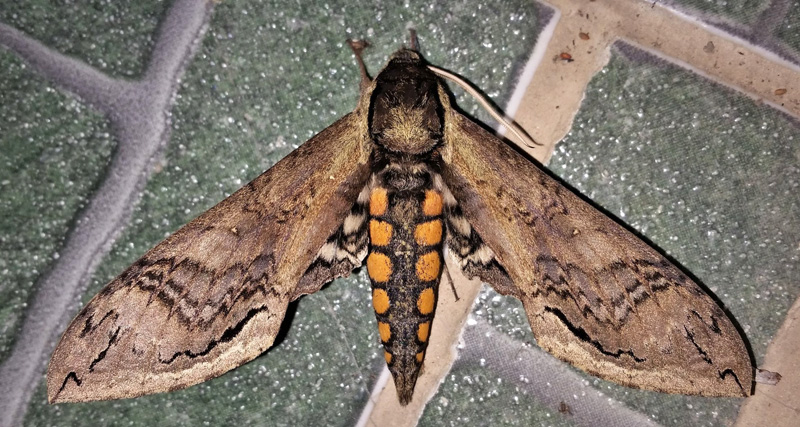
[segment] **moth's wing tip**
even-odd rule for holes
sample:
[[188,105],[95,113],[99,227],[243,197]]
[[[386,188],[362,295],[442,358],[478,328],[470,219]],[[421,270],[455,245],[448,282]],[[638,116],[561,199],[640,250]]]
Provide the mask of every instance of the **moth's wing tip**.
[[743,387],[738,394],[732,396],[732,397],[736,397],[747,398],[753,395],[753,393],[752,388]]
[[735,368],[730,369],[734,377],[728,382],[731,383],[730,392],[730,397],[743,397],[745,398],[753,395],[755,386],[754,366],[750,363],[749,356],[746,352],[745,355],[747,363]]
[[752,395],[752,384],[748,384],[744,381],[740,383],[738,379],[733,379],[729,380],[725,379],[721,385],[717,385],[712,388],[702,390],[695,394],[700,396],[713,397],[723,397],[742,398],[746,398]]
[[48,386],[48,395],[47,400],[49,405],[50,404],[73,403],[77,402],[86,401],[86,399],[80,399],[70,398],[65,394],[58,391],[51,391]]
[[60,383],[57,378],[48,375],[46,382],[47,382],[47,398],[48,404],[54,404],[85,401],[94,399],[80,399],[74,392],[70,392],[69,387],[64,382]]
[[45,380],[46,386],[47,399],[49,404],[63,403],[73,401],[66,398],[62,392],[65,388],[66,376],[61,374],[59,371],[59,356],[62,345],[62,341],[59,341],[54,352],[51,357],[49,362]]
[[710,379],[705,386],[693,393],[686,394],[710,397],[722,397],[745,398],[752,395],[752,382],[748,383],[746,378],[741,378],[735,375],[728,374],[723,378]]
[[51,404],[62,403],[62,399],[59,399],[58,392],[56,391],[48,384],[47,387],[47,400],[48,404]]
[[726,316],[722,328],[728,345],[721,345],[715,357],[718,361],[717,375],[720,382],[725,385],[722,389],[726,392],[719,396],[724,397],[747,397],[752,395],[755,387],[755,369],[746,341],[746,337],[735,328],[730,318]]
[[76,372],[71,372],[64,374],[57,372],[50,368],[46,377],[47,399],[49,404],[53,404],[86,401],[99,399],[84,396],[80,393],[76,393],[75,387],[78,386],[71,379],[77,376]]

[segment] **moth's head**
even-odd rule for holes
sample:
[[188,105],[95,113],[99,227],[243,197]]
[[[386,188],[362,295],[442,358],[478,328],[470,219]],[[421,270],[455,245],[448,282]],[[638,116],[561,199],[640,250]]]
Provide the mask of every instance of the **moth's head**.
[[407,49],[402,49],[393,55],[387,65],[375,78],[375,85],[371,98],[369,114],[369,128],[374,141],[388,151],[412,154],[422,154],[430,151],[441,142],[443,131],[443,110],[439,97],[438,87],[439,83],[438,78],[426,67],[426,63],[417,52]]

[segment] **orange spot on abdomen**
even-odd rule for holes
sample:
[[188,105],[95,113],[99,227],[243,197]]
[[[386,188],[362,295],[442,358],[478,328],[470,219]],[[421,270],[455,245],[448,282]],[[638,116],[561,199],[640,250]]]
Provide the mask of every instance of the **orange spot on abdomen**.
[[386,291],[382,289],[374,289],[372,297],[373,297],[373,305],[374,309],[377,314],[384,314],[388,309],[390,305],[390,301],[388,295]]
[[429,322],[425,322],[418,325],[417,337],[420,342],[427,342],[429,336],[431,323]]
[[424,246],[430,246],[439,244],[442,239],[443,229],[441,220],[435,220],[417,225],[414,233],[417,244]]
[[370,232],[370,240],[373,245],[380,246],[384,246],[388,245],[391,239],[393,230],[392,225],[387,222],[371,219],[369,228]]
[[418,278],[422,281],[429,281],[437,279],[439,276],[441,266],[441,262],[439,254],[437,251],[431,251],[419,257],[416,263],[416,273]]
[[428,216],[436,216],[441,215],[443,207],[443,202],[441,193],[435,190],[427,190],[425,194],[425,198],[423,202],[422,209],[424,214]]
[[370,204],[369,202],[370,214],[373,216],[377,216],[384,215],[388,207],[388,194],[386,188],[378,187],[373,189],[370,196]]
[[435,294],[433,288],[425,288],[420,294],[417,300],[417,307],[419,311],[422,315],[427,315],[433,312],[434,308],[435,298]]
[[382,283],[388,281],[392,273],[392,262],[386,255],[376,252],[369,253],[367,260],[367,268],[370,278],[376,282]]
[[388,323],[382,322],[378,322],[378,325],[379,333],[381,341],[385,343],[388,342],[391,337],[391,331],[390,326]]

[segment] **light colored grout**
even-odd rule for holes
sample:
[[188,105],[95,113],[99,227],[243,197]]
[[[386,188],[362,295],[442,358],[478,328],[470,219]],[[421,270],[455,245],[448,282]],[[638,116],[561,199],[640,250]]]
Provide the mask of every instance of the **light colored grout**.
[[4,397],[0,402],[0,426],[21,425],[34,389],[41,383],[41,374],[62,327],[73,314],[75,300],[85,288],[88,279],[125,224],[139,190],[144,184],[150,162],[167,140],[169,128],[166,115],[170,108],[177,84],[199,40],[203,36],[212,7],[211,3],[203,0],[176,0],[167,13],[158,35],[150,65],[144,79],[138,82],[119,81],[102,74],[76,59],[69,58],[4,25],[0,26],[0,44],[24,59],[31,67],[58,87],[73,93],[106,113],[114,128],[118,144],[104,180],[84,211],[79,216],[51,270],[39,280],[37,293],[28,309],[14,348],[0,368],[0,387]]
[[[539,34],[535,45],[525,66],[518,79],[514,90],[507,104],[505,112],[508,118],[515,117],[522,104],[525,94],[534,78],[536,71],[544,60],[547,48],[553,36],[556,27],[560,19],[560,12],[556,9],[552,9],[553,14],[547,24]],[[535,158],[541,162],[548,158],[554,148],[554,144],[545,144],[539,147],[528,147],[517,142],[518,146],[525,150]],[[500,127],[497,133],[501,136],[508,135],[504,128]]]
[[[548,4],[560,11],[560,18],[542,61],[522,98],[520,108],[514,116],[516,122],[529,132],[534,139],[552,150],[557,142],[567,134],[580,107],[587,86],[595,74],[608,63],[610,46],[617,40],[623,40],[642,47],[659,56],[702,75],[711,80],[733,88],[792,116],[800,118],[800,67],[768,51],[683,14],[652,3],[633,0],[610,2],[587,2],[579,0],[548,0]],[[570,54],[573,61],[567,62],[558,58],[562,52]],[[705,48],[709,42],[713,43],[715,51],[709,53]],[[789,89],[784,95],[776,95],[776,89]],[[578,37],[581,32],[589,34],[589,41]],[[537,156],[537,152],[526,149],[532,155]],[[550,161],[548,154],[543,162]]]
[[[617,37],[649,48],[666,58],[672,58],[676,63],[685,64],[715,82],[724,84],[752,97],[775,106],[793,117],[800,118],[800,66],[785,60],[774,53],[717,29],[679,12],[659,6],[651,8],[640,4],[624,8],[615,3],[616,14],[625,14],[635,20],[634,25],[621,26]],[[783,95],[775,95],[775,90],[782,88],[794,89]],[[713,52],[706,48],[709,43],[713,43]]]
[[[590,80],[609,61],[608,44],[594,34],[589,41],[580,40],[578,36],[579,32],[600,33],[599,29],[592,32],[584,23],[585,20],[575,10],[565,9],[557,2],[548,2],[557,12],[557,21],[553,27],[540,62],[529,85],[523,89],[519,107],[514,116],[515,121],[528,131],[535,140],[544,145],[543,150],[522,148],[545,164],[549,160],[556,145],[569,131],[583,99],[585,90]],[[566,62],[558,57],[562,52],[571,54],[574,62]]]
[[378,378],[375,383],[368,399],[355,426],[358,427],[372,426],[376,425],[376,421],[374,418],[375,406],[380,400],[380,396],[392,378],[390,371],[388,370],[388,366],[384,366]]
[[752,93],[743,92],[740,87],[734,85],[726,81],[719,81],[702,69],[697,68],[690,64],[676,58],[668,56],[659,50],[646,46],[641,45],[636,42],[627,39],[621,42],[625,43],[647,53],[692,72],[709,80],[738,92],[741,92],[745,95],[750,97],[755,101],[768,105],[772,108],[782,112],[788,115],[795,115],[794,112],[788,109],[783,105],[761,98]]
[[714,31],[718,31],[742,40],[749,40],[751,45],[756,45],[764,48],[779,57],[788,58],[791,62],[796,64],[800,63],[800,53],[783,40],[775,36],[775,31],[784,21],[791,8],[791,0],[771,0],[762,13],[752,23],[739,21],[732,17],[713,12],[701,10],[684,2],[660,0],[658,4],[681,14],[688,15]]
[[97,70],[79,60],[54,51],[40,42],[29,37],[21,31],[0,22],[0,45],[15,54],[26,62],[40,75],[46,79],[56,83],[63,90],[73,94],[104,113],[109,114],[124,92],[131,89],[131,83],[121,80],[116,80]]

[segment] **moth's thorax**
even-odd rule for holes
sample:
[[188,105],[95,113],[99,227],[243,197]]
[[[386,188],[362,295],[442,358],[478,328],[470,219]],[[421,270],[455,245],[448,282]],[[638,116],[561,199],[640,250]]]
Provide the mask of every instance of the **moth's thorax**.
[[443,134],[443,108],[439,99],[438,78],[425,65],[417,54],[402,50],[396,55],[376,78],[370,104],[369,121],[370,132],[375,143],[387,150],[397,153],[420,154],[429,152],[441,142]]
[[370,193],[368,213],[369,251],[366,262],[373,289],[373,303],[377,318],[380,337],[385,349],[386,360],[395,380],[401,403],[405,404],[410,400],[419,370],[422,364],[434,313],[443,261],[442,254],[444,231],[444,206],[442,193],[434,187],[432,173],[426,164],[390,164],[375,176],[375,182]]

